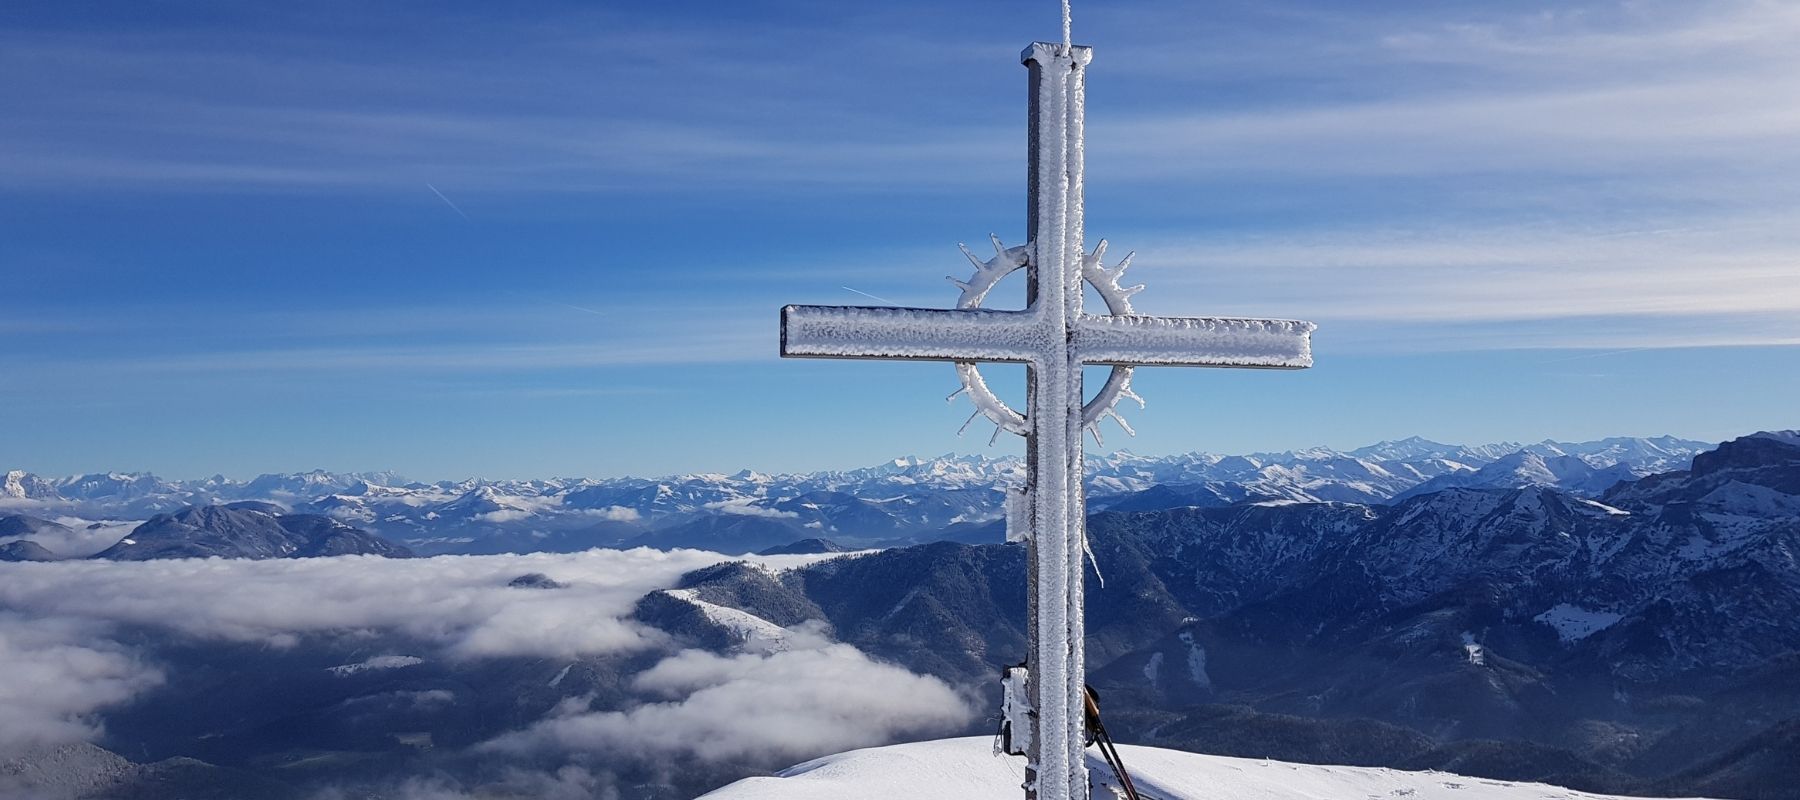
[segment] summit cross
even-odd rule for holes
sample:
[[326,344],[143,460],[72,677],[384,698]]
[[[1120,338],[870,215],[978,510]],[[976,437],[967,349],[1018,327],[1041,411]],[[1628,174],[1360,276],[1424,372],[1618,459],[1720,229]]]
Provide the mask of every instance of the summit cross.
[[[1029,566],[1029,650],[1022,694],[1010,683],[1012,740],[1028,757],[1025,793],[1036,800],[1085,800],[1089,793],[1085,755],[1083,559],[1086,552],[1083,435],[1107,415],[1119,420],[1114,407],[1123,396],[1137,399],[1129,387],[1131,367],[1140,365],[1296,369],[1311,366],[1311,323],[1288,320],[1141,316],[1132,312],[1129,298],[1143,287],[1122,288],[1117,281],[1131,257],[1112,269],[1103,266],[1104,240],[1091,253],[1085,250],[1083,224],[1083,112],[1085,69],[1091,59],[1090,47],[1039,42],[1021,54],[1031,76],[1027,245],[1007,248],[995,239],[996,256],[984,261],[964,251],[977,268],[971,281],[954,281],[963,290],[956,309],[787,305],[782,310],[782,357],[952,360],[979,414],[1028,440],[1026,487],[1009,497],[1008,538],[1027,541]],[[987,389],[975,362],[1010,362],[1028,365],[1028,414],[1012,410]],[[980,302],[1000,278],[1021,267],[1028,271],[1026,309],[1019,311],[981,309]],[[1111,365],[1110,377],[1091,401],[1084,402],[1083,366]],[[1092,284],[1109,308],[1106,315],[1083,311],[1083,282]]]

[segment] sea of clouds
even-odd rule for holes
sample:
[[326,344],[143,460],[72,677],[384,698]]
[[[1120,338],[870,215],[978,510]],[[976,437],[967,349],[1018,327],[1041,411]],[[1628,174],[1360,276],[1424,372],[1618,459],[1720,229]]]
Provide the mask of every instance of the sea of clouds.
[[[48,529],[25,535],[0,537],[0,545],[20,540],[31,540],[62,557],[75,558],[85,558],[110,547],[128,534],[142,522],[131,520],[106,520],[94,521],[77,517],[62,516],[53,518],[55,523],[65,526],[66,530]],[[37,509],[28,507],[27,513]]]
[[[343,671],[401,668],[424,661],[456,664],[505,657],[569,658],[624,653],[650,654],[655,664],[628,680],[644,702],[625,710],[592,711],[583,697],[569,697],[547,716],[472,749],[485,757],[518,757],[537,766],[517,779],[583,786],[623,749],[639,759],[725,761],[799,759],[967,724],[972,704],[941,681],[872,659],[808,626],[788,632],[778,647],[752,646],[730,654],[681,649],[668,634],[628,618],[644,593],[673,586],[684,573],[728,559],[712,552],[641,550],[395,559],[362,556],[264,561],[208,559],[137,562],[75,561],[0,565],[0,716],[0,750],[99,739],[109,710],[154,692],[170,677],[145,639],[245,643],[272,649],[304,648],[314,635],[395,634],[419,645],[418,652],[381,654]],[[567,586],[559,589],[514,589],[509,580],[538,572]],[[768,569],[792,568],[826,556],[755,557]],[[453,787],[434,787],[422,794],[454,793]],[[563,764],[544,773],[543,763]]]
[[604,752],[630,747],[650,756],[691,757],[707,761],[762,760],[804,753],[834,752],[885,743],[912,730],[949,729],[966,722],[970,710],[958,694],[937,678],[916,675],[893,665],[875,663],[853,646],[834,642],[804,626],[783,637],[780,650],[724,655],[689,649],[666,658],[633,679],[634,688],[667,701],[642,705],[628,711],[590,712],[573,703],[527,729],[498,738],[483,746],[488,750],[523,754]]

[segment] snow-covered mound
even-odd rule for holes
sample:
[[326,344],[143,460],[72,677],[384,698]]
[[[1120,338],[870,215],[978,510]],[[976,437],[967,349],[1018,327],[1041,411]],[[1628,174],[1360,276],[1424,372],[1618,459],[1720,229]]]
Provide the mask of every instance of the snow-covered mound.
[[[1448,773],[1311,765],[1203,755],[1157,748],[1123,745],[1118,749],[1144,800],[1360,800],[1364,798],[1410,798],[1414,800],[1596,800],[1603,797],[1547,785],[1463,777]],[[947,800],[1012,800],[1021,796],[1025,761],[1020,757],[994,756],[991,737],[966,737],[856,750],[810,761],[769,777],[747,778],[708,794],[701,800],[884,800],[907,797]],[[1111,800],[1119,795],[1109,788],[1113,775],[1094,749],[1088,753],[1095,785],[1094,800]]]

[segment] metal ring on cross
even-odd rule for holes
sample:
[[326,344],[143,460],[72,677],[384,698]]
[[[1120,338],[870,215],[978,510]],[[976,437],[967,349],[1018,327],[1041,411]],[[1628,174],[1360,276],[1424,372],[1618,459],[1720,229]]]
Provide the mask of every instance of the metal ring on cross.
[[[990,236],[996,255],[985,261],[977,257],[965,246],[959,245],[976,270],[968,282],[950,278],[961,290],[957,309],[979,309],[987,293],[1007,275],[1032,263],[1035,248],[1029,244],[1007,249],[997,237]],[[977,363],[960,361],[953,364],[963,387],[955,394],[966,394],[977,408],[975,416],[984,416],[1002,430],[1021,435],[1029,433],[1031,424],[1026,415],[1010,407],[989,388],[979,371]],[[1141,285],[1125,287],[1119,283],[1134,254],[1129,254],[1114,268],[1106,268],[1102,262],[1108,243],[1102,239],[1091,253],[1083,254],[1081,262],[1082,279],[1095,289],[1112,315],[1133,315],[1130,298],[1145,287]],[[1099,421],[1110,416],[1131,436],[1136,433],[1117,411],[1116,407],[1121,398],[1130,397],[1142,406],[1144,401],[1130,389],[1131,366],[1115,365],[1097,394],[1083,405],[1082,424],[1100,443]]]

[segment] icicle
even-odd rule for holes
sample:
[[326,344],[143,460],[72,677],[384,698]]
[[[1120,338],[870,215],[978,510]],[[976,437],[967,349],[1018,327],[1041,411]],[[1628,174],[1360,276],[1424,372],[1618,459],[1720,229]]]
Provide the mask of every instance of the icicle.
[[988,446],[992,447],[996,444],[998,439],[1004,428],[996,424],[995,430],[990,439]]
[[960,289],[966,292],[970,289],[970,284],[954,277],[955,276],[945,276],[947,280],[954,284]]
[[1093,570],[1096,578],[1099,583],[1101,589],[1105,589],[1104,578],[1098,567],[1097,560],[1093,551],[1085,529],[1085,525],[1082,526],[1082,548],[1086,558]]
[[985,266],[985,262],[979,258],[963,243],[959,243],[958,246],[961,251],[978,271],[982,270]]
[[959,395],[961,395],[967,391],[967,387],[959,387],[958,389],[951,393],[946,397],[946,402],[949,403],[953,402]]
[[1092,423],[1087,426],[1087,430],[1092,436],[1097,447],[1104,447],[1104,442],[1097,423]]
[[963,434],[972,422],[978,417],[982,416],[982,411],[978,408],[965,422],[959,429],[957,434],[960,438]]
[[1117,424],[1130,436],[1135,437],[1135,431],[1123,417],[1117,413],[1115,409],[1108,409],[1106,415],[1114,419]]
[[1006,248],[996,234],[990,234],[990,240],[996,252],[997,257],[1005,258],[1006,254]]
[[1131,388],[1127,383],[1119,392],[1120,396],[1128,398],[1137,402],[1141,409],[1147,408],[1146,400],[1138,395]]

